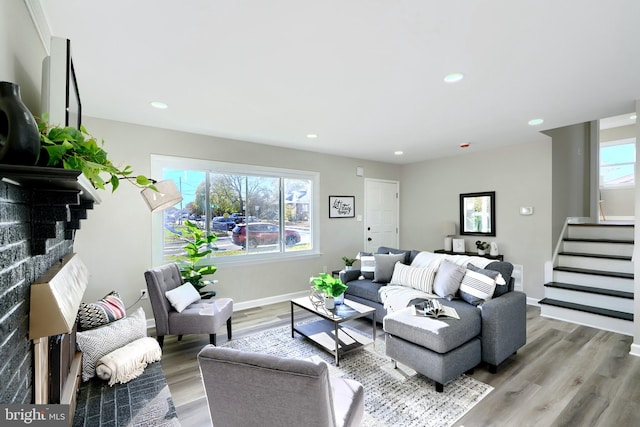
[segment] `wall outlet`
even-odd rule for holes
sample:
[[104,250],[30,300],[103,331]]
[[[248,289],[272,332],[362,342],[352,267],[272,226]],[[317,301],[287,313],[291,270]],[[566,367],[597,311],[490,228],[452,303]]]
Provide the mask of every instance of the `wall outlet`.
[[148,299],[148,296],[147,289],[140,289],[140,293],[141,299]]

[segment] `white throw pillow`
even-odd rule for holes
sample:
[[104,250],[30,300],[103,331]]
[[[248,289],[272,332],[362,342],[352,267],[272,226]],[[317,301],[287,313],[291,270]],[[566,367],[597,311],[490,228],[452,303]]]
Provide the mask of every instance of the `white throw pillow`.
[[201,298],[197,290],[190,283],[186,283],[172,290],[165,292],[165,296],[170,302],[176,311],[181,312],[188,306],[193,303],[200,300]]
[[395,266],[390,284],[409,287],[431,294],[433,293],[433,283],[436,271],[437,271],[437,264],[424,268],[419,268],[410,266],[397,262]]

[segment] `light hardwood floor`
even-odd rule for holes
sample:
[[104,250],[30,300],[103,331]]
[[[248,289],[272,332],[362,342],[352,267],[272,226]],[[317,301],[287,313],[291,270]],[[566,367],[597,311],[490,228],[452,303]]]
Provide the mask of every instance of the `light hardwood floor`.
[[[477,367],[471,376],[496,388],[487,397],[461,419],[455,426],[614,426],[619,427],[640,426],[640,358],[628,355],[632,337],[540,317],[538,307],[528,306],[527,311],[527,344],[500,366],[497,374],[490,374],[485,366]],[[196,358],[198,351],[208,343],[208,336],[185,336],[180,343],[175,337],[166,337],[162,364],[182,427],[211,425]],[[288,302],[234,313],[233,332],[235,338],[277,326],[288,325],[290,318],[290,306]],[[364,331],[372,327],[369,321],[356,321]],[[380,324],[377,339],[385,339]],[[218,338],[218,343],[223,343],[227,337],[222,333]]]

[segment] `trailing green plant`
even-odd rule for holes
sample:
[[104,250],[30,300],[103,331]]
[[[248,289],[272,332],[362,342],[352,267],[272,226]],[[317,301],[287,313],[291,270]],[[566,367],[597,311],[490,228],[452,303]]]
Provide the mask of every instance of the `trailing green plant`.
[[346,266],[350,267],[351,266],[358,260],[354,258],[349,258],[345,256],[343,256],[342,259],[344,261],[345,265]]
[[180,240],[185,241],[184,249],[187,255],[181,255],[176,257],[176,261],[178,262],[183,280],[192,284],[198,291],[212,282],[203,280],[203,276],[213,274],[217,271],[217,267],[212,265],[198,266],[198,262],[214,251],[218,250],[214,243],[217,239],[216,234],[208,234],[195,223],[189,220],[185,220],[183,231],[171,231],[175,234],[179,236]]
[[113,192],[118,188],[121,180],[126,180],[140,187],[148,187],[158,191],[154,186],[154,181],[142,175],[135,175],[130,165],[126,165],[122,167],[116,166],[108,159],[108,153],[103,149],[104,141],[98,142],[95,137],[89,134],[86,128],[82,125],[81,128],[52,126],[47,122],[47,116],[42,119],[38,119],[38,127],[40,135],[41,153],[41,162],[46,161],[46,166],[80,170],[92,184],[95,188],[103,190],[110,184]]
[[326,273],[322,273],[317,276],[310,277],[310,282],[312,282],[317,290],[323,293],[327,296],[338,297],[343,294],[347,287],[340,279]]
[[487,242],[478,240],[475,243],[478,250],[484,250],[488,249],[490,245]]

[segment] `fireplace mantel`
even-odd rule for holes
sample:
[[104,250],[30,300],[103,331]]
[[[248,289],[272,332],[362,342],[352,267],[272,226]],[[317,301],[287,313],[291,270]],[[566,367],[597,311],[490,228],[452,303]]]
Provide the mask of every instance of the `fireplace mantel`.
[[0,178],[4,181],[19,186],[31,193],[31,247],[32,255],[40,255],[46,253],[46,240],[56,236],[56,222],[65,222],[65,239],[73,240],[75,230],[80,229],[80,221],[87,218],[87,210],[92,209],[94,204],[99,204],[101,199],[87,178],[78,170],[34,166],[0,165]]

